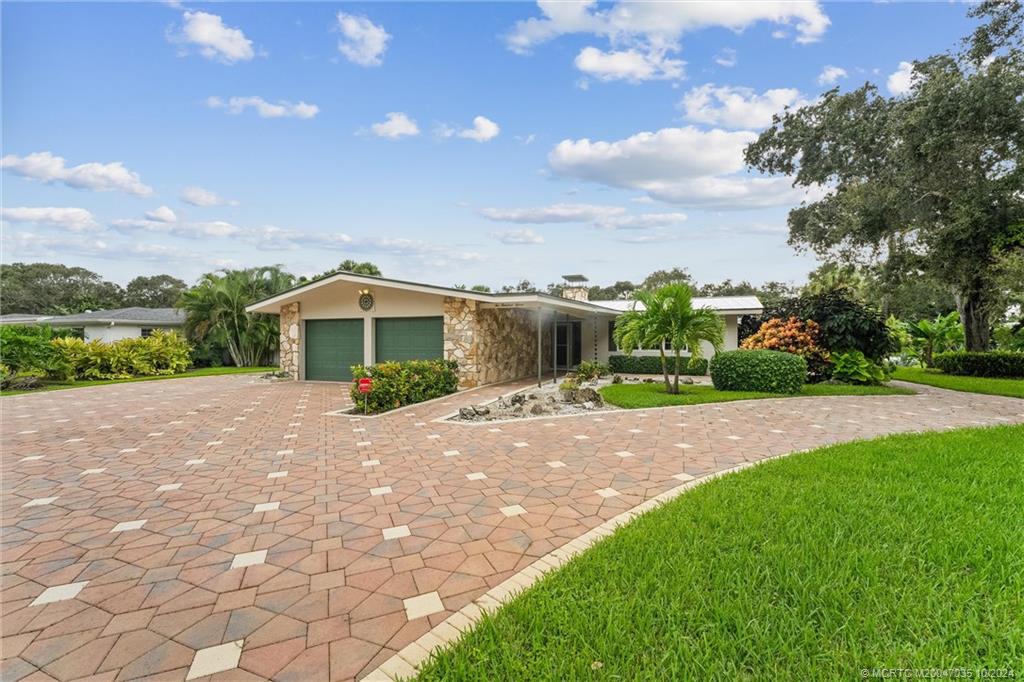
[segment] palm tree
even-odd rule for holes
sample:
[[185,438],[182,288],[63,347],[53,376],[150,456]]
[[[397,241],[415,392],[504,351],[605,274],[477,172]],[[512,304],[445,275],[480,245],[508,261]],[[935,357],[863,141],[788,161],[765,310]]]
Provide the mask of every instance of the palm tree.
[[212,340],[224,346],[237,366],[256,366],[267,361],[278,342],[279,324],[276,316],[246,313],[245,306],[291,287],[294,277],[275,265],[241,270],[227,270],[204,275],[196,286],[183,293],[178,305],[186,311],[185,331],[188,336],[198,342]]
[[946,350],[963,341],[963,330],[960,324],[960,316],[956,310],[946,315],[939,315],[933,320],[921,320],[906,327],[918,352],[921,364],[926,367],[931,365],[934,353]]
[[[691,353],[691,365],[702,358],[702,342],[709,342],[717,354],[724,344],[724,322],[713,310],[705,308],[695,309],[692,304],[693,289],[682,283],[675,283],[660,288],[653,292],[638,290],[634,295],[635,300],[643,306],[642,310],[636,309],[626,312],[617,320],[614,335],[618,347],[629,356],[635,349],[655,347],[659,349],[664,380],[667,393],[678,393],[682,348],[687,347]],[[670,343],[674,357],[674,379],[670,382],[665,348],[666,343]]]

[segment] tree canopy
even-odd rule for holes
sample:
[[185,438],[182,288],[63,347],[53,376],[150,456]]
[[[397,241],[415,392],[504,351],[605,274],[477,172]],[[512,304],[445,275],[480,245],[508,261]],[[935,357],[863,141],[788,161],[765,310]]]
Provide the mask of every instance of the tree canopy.
[[188,288],[184,281],[169,275],[157,275],[152,277],[141,276],[134,278],[125,286],[123,302],[124,306],[134,306],[156,308],[174,307],[182,293]]
[[745,150],[746,163],[760,172],[792,176],[796,185],[824,191],[824,196],[792,210],[789,215],[790,243],[799,249],[808,248],[827,259],[853,263],[869,257],[889,266],[916,270],[942,284],[953,294],[963,322],[968,350],[987,349],[991,323],[1001,315],[999,285],[1006,253],[1024,248],[1024,97],[1024,71],[1019,51],[1021,3],[981,3],[971,14],[990,19],[963,54],[941,54],[914,64],[911,91],[905,96],[885,97],[870,83],[845,94],[834,88],[813,105],[784,113]]

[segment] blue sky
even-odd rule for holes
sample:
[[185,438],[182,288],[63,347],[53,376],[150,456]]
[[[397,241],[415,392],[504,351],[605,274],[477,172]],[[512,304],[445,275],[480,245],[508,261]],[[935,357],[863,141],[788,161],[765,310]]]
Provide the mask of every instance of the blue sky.
[[641,278],[656,268],[686,267],[700,280],[802,281],[815,262],[786,246],[785,216],[803,196],[784,180],[759,178],[742,169],[741,150],[783,105],[811,101],[829,87],[853,88],[869,80],[897,96],[906,88],[906,63],[948,49],[973,26],[960,3],[793,3],[768,2],[660,4],[276,3],[2,3],[3,261],[40,260],[86,266],[117,282],[164,271],[190,281],[210,269],[278,263],[297,274],[317,274],[348,258],[376,261],[386,275],[443,283],[504,285],[526,278],[544,285],[569,272],[582,272],[598,283]]

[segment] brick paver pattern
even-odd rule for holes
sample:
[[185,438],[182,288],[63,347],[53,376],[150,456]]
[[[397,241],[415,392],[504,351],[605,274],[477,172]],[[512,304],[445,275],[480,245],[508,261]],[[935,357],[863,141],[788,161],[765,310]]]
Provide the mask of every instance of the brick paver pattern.
[[303,681],[357,679],[493,586],[605,520],[685,481],[746,462],[805,448],[894,432],[1024,422],[1024,401],[922,388],[920,395],[755,401],[468,426],[434,421],[461,405],[487,400],[511,389],[507,384],[373,418],[331,413],[351,406],[343,386],[329,383],[266,383],[242,375],[114,385],[8,398],[0,400],[2,451],[2,679],[186,679]]

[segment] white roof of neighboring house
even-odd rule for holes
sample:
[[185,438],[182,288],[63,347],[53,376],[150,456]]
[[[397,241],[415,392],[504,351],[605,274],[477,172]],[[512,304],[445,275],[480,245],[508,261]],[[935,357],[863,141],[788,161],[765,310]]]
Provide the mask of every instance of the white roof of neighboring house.
[[[719,297],[693,297],[692,302],[693,308],[709,308],[723,314],[758,314],[763,312],[763,305],[756,296],[723,296]],[[621,312],[636,309],[643,310],[643,304],[631,299],[618,299],[620,300],[597,301],[591,301],[591,304],[609,308]]]
[[186,317],[183,310],[172,308],[153,308],[131,307],[127,308],[93,311],[61,316],[49,316],[13,314],[3,316],[0,323],[15,324],[28,324],[39,323],[57,327],[77,327],[98,325],[175,326],[183,325]]

